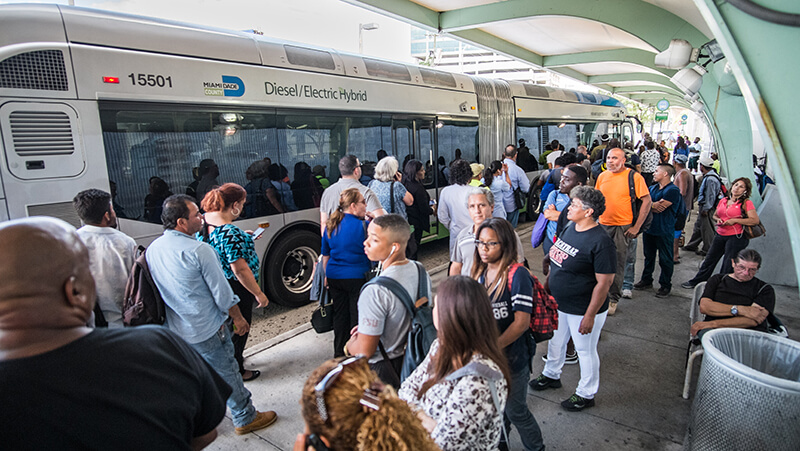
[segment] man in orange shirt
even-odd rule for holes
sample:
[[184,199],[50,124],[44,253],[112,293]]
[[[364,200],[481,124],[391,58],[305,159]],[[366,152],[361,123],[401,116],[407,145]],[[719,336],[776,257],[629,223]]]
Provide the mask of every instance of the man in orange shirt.
[[595,187],[605,195],[606,210],[600,217],[600,223],[616,245],[617,263],[615,278],[609,293],[610,301],[608,315],[614,315],[621,295],[621,287],[624,275],[628,247],[632,239],[639,235],[652,203],[649,192],[643,177],[634,171],[634,185],[636,197],[642,201],[638,217],[634,218],[630,193],[629,174],[630,169],[625,166],[626,157],[624,152],[617,147],[608,152],[606,159],[607,170],[598,176]]

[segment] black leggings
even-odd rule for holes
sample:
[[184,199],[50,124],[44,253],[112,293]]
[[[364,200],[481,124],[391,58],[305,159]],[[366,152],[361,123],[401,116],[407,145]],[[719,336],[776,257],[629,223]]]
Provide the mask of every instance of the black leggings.
[[[227,279],[233,291],[240,299],[238,305],[242,315],[249,325],[252,323],[252,316],[253,306],[256,301],[255,296],[251,293],[236,279]],[[249,333],[238,335],[232,332],[231,337],[234,348],[234,356],[238,364],[240,374],[244,374],[245,370],[243,366],[243,352],[245,348]]]
[[698,272],[690,282],[693,284],[708,281],[721,257],[723,262],[720,274],[728,274],[733,272],[732,261],[741,250],[747,248],[750,240],[743,235],[739,238],[737,235],[723,236],[716,233],[709,250]]

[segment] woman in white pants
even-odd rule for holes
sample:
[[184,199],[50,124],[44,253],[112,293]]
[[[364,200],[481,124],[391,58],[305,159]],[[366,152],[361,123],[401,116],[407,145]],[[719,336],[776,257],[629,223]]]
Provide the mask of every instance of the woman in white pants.
[[579,411],[595,405],[594,397],[599,387],[599,360],[597,345],[606,318],[609,303],[607,295],[614,278],[616,265],[616,253],[614,243],[596,221],[605,210],[605,198],[599,191],[584,185],[573,188],[567,217],[571,222],[559,236],[549,252],[551,262],[548,280],[550,291],[558,303],[559,326],[548,344],[547,360],[542,374],[530,382],[531,389],[538,390],[561,387],[560,375],[565,361],[567,342],[572,338],[579,357],[581,378],[574,394],[560,404],[569,411]]

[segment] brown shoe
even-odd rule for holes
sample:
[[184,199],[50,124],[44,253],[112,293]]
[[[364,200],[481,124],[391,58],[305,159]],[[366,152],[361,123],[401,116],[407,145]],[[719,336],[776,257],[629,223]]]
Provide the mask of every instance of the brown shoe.
[[253,421],[244,426],[235,428],[235,432],[237,435],[241,435],[265,428],[273,424],[277,419],[277,414],[273,411],[269,411],[265,412],[257,412],[257,414]]
[[609,305],[608,312],[608,316],[614,316],[616,312],[617,308],[617,302],[610,302]]

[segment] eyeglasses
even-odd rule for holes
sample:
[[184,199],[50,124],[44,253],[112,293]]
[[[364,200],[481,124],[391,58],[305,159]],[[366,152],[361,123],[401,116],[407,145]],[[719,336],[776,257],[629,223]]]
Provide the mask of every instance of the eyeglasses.
[[486,250],[495,248],[496,247],[501,244],[498,242],[493,242],[495,241],[489,242],[484,242],[479,240],[475,240],[474,242],[477,247],[481,247]]
[[354,356],[342,361],[325,375],[320,382],[315,385],[316,399],[318,412],[322,421],[328,421],[328,416],[327,407],[324,398],[324,394],[328,387],[332,385],[339,377],[346,366],[353,364],[365,358],[365,356]]
[[740,264],[735,264],[733,265],[734,269],[735,269],[739,271],[746,272],[749,274],[756,274],[759,269],[758,267],[752,268],[750,268],[744,265]]

